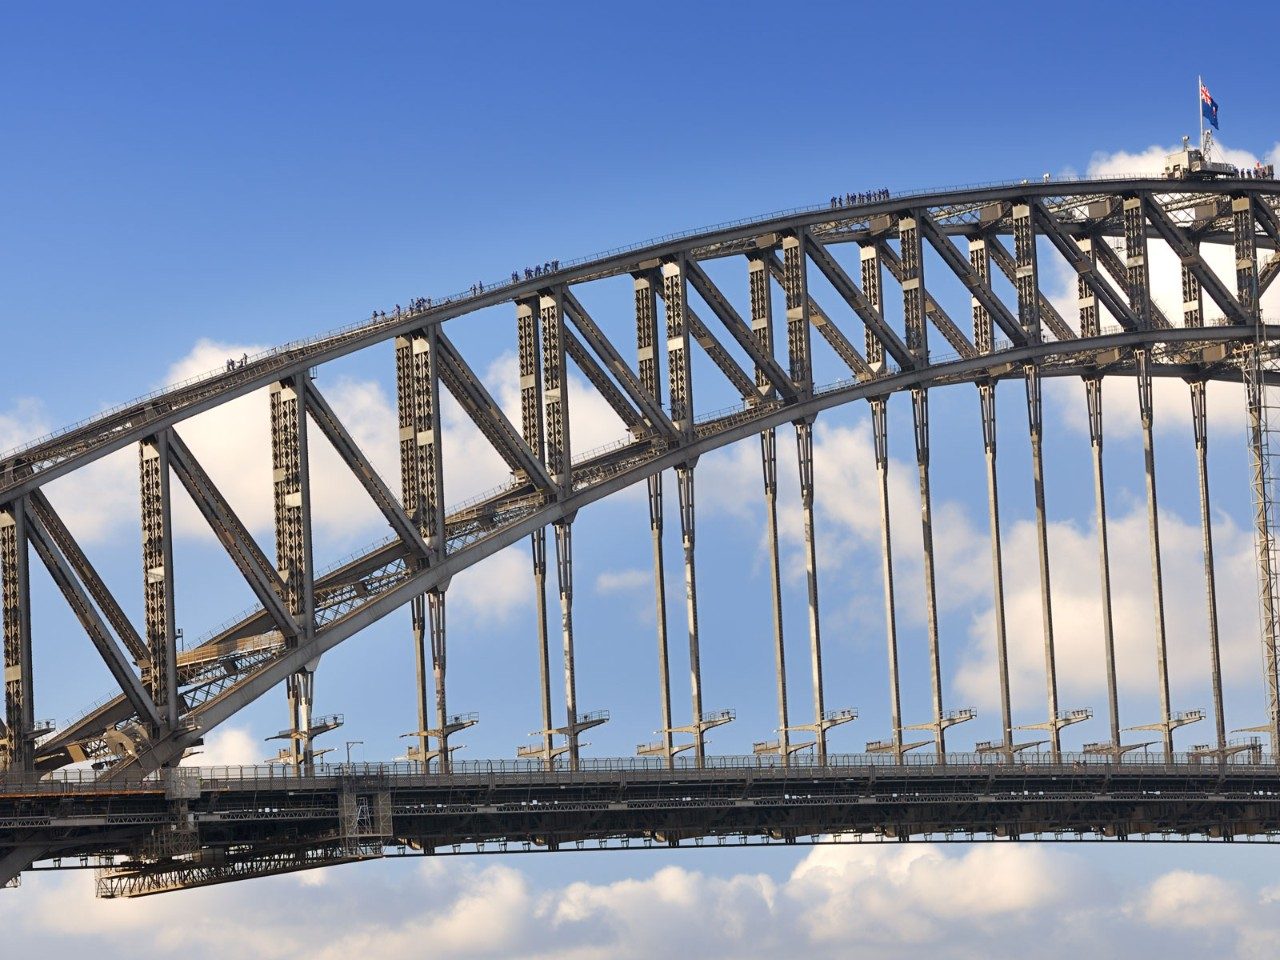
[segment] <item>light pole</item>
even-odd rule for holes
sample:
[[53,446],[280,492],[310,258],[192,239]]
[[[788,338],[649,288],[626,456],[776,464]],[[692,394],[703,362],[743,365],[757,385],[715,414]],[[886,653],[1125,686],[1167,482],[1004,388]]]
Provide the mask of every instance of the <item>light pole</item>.
[[358,745],[363,745],[364,742],[359,740],[349,740],[345,742],[346,754],[346,763],[349,768],[351,765],[351,747]]

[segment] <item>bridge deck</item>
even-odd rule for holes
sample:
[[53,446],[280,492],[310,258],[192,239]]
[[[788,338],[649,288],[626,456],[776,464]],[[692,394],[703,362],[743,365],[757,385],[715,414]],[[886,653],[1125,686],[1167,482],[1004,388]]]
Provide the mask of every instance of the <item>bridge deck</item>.
[[[730,838],[801,842],[832,833],[872,839],[939,837],[1206,839],[1267,838],[1280,835],[1280,770],[1273,764],[1180,760],[1112,762],[1084,756],[1064,762],[995,762],[967,755],[899,764],[868,757],[836,757],[827,765],[760,763],[750,758],[725,758],[719,766],[667,768],[626,761],[588,763],[588,769],[547,771],[509,762],[467,764],[451,774],[422,773],[408,765],[330,767],[305,775],[268,768],[169,771],[165,776],[109,782],[90,777],[0,780],[0,853],[36,842],[64,861],[87,857],[102,868],[105,895],[135,895],[382,855],[385,848],[402,847],[427,853],[483,852],[489,844],[505,849],[571,849],[575,846],[631,843],[672,845]],[[149,856],[138,852],[162,841]]]

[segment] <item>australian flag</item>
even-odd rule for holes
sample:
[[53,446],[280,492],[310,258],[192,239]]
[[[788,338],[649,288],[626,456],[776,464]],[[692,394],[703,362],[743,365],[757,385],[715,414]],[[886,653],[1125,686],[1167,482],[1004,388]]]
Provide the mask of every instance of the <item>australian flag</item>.
[[1218,104],[1211,96],[1207,87],[1201,82],[1200,89],[1202,112],[1203,117],[1209,121],[1211,125],[1215,130],[1219,128],[1218,117]]

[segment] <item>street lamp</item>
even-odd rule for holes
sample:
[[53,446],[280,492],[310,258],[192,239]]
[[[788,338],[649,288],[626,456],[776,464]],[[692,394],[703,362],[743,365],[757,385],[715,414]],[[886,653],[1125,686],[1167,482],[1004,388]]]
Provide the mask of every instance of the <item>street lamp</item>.
[[346,762],[349,768],[351,764],[351,747],[358,745],[363,745],[365,742],[358,740],[349,740],[345,742],[346,752]]

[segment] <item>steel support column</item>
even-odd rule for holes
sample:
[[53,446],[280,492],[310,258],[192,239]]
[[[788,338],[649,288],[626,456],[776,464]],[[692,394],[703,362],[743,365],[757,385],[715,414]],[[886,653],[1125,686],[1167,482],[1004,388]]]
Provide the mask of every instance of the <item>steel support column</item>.
[[674,766],[673,720],[672,715],[669,664],[669,645],[667,627],[667,609],[665,583],[665,568],[663,542],[664,526],[664,503],[662,474],[658,473],[648,478],[647,484],[651,537],[653,553],[655,604],[660,689],[661,735],[661,754],[669,768]]
[[150,658],[143,673],[149,693],[167,728],[177,725],[179,707],[176,661],[177,647],[174,607],[174,588],[169,455],[167,435],[162,433],[140,443],[139,448],[146,637]]
[[1148,526],[1152,571],[1154,618],[1163,748],[1167,759],[1172,760],[1173,748],[1168,671],[1166,631],[1159,531],[1153,436],[1153,409],[1148,351],[1140,348],[1135,353],[1140,412],[1143,433],[1145,476],[1148,512]]
[[1141,197],[1126,197],[1123,201],[1123,213],[1126,261],[1126,286],[1130,307],[1144,329],[1153,326],[1152,306],[1148,274],[1147,227],[1144,206]]
[[1211,504],[1209,497],[1207,453],[1207,394],[1205,380],[1196,380],[1190,384],[1202,527],[1202,543],[1206,590],[1207,620],[1209,639],[1212,692],[1217,750],[1220,758],[1225,760],[1226,734],[1219,640],[1219,628],[1212,533]]
[[[791,752],[782,589],[777,511],[776,431],[772,428],[761,433],[761,458],[766,510],[766,521],[770,568],[772,625],[775,659],[775,676],[778,710],[778,754],[783,765],[789,764]],[[749,259],[749,284],[752,332],[762,352],[769,356],[774,356],[771,284],[768,264],[763,257],[755,256]],[[770,397],[773,392],[765,371],[757,369],[756,382],[762,397]],[[787,277],[785,262],[782,276]]]
[[[654,588],[661,724],[658,748],[668,767],[674,767],[675,749],[671,700],[664,546],[664,496],[662,473],[648,477],[647,486],[654,578]],[[633,277],[636,330],[638,382],[642,390],[661,412],[662,399],[657,308],[657,293],[652,274],[639,274]]]
[[1005,609],[997,469],[997,447],[995,381],[978,384],[986,465],[992,559],[994,623],[1000,693],[1003,755],[1011,762],[1013,758],[1013,734]]
[[[997,466],[997,445],[995,381],[989,380],[978,384],[987,479],[992,560],[994,622],[1001,704],[1002,731],[1001,752],[1007,761],[1013,761],[1014,750],[1005,612],[1002,553],[1000,526]],[[993,350],[993,319],[983,299],[975,294],[971,299],[975,348],[981,355],[989,355]],[[969,240],[969,260],[972,272],[981,284],[989,289],[991,259],[986,237],[974,237]]]
[[1050,565],[1045,497],[1042,446],[1043,437],[1042,394],[1038,368],[1032,363],[1025,368],[1025,378],[1037,529],[1038,564],[1041,592],[1041,604],[1046,676],[1047,722],[1053,759],[1056,763],[1061,757],[1061,735],[1056,670]]
[[808,611],[811,646],[811,661],[817,760],[825,764],[827,753],[827,723],[824,694],[817,571],[816,539],[814,519],[814,494],[812,421],[804,420],[796,423],[796,432],[806,557],[806,574],[808,593]]
[[[883,270],[878,245],[874,243],[868,243],[860,246],[861,275],[864,295],[877,315],[883,315]],[[865,347],[867,363],[874,374],[881,374],[885,369],[885,345],[875,334],[870,325],[865,325]]]
[[33,770],[33,739],[35,729],[29,577],[29,556],[26,501],[17,500],[0,507],[0,624],[3,628],[5,719],[6,756],[0,756],[0,772],[6,767],[26,771]]
[[[815,532],[814,528],[812,418],[795,422],[806,554],[806,571],[816,746],[818,762],[825,762],[827,735],[823,682]],[[784,270],[784,290],[786,303],[789,374],[801,398],[812,396],[813,382],[807,273],[807,235],[802,233],[783,238]]]
[[[539,314],[543,348],[542,381],[545,434],[545,463],[558,495],[562,497],[572,493],[572,468],[563,309],[559,291],[553,291],[539,296]],[[576,770],[579,764],[581,727],[576,694],[576,663],[573,616],[572,514],[554,523],[558,594],[560,599],[566,715],[565,733],[570,767]]]
[[[270,398],[276,561],[288,608],[300,626],[300,636],[285,641],[291,643],[307,641],[315,634],[315,612],[305,388],[305,372],[271,385]],[[314,764],[313,733],[311,729],[311,712],[315,663],[307,665],[290,679],[287,690],[292,727],[293,765],[309,768]]]
[[[945,759],[945,734],[933,540],[931,498],[929,472],[930,460],[927,388],[913,388],[912,399],[915,447],[919,476],[926,616],[928,633],[935,743],[940,763]],[[928,332],[926,318],[922,247],[917,217],[899,218],[898,227],[901,249],[900,274],[907,348],[914,362],[928,363]]]
[[555,752],[551,690],[551,677],[547,603],[546,598],[546,528],[540,528],[530,536],[535,592],[541,719],[540,735],[542,743],[540,756],[547,770],[554,769]]
[[1233,233],[1236,262],[1237,298],[1247,317],[1256,319],[1259,308],[1255,215],[1253,197],[1241,196],[1232,199]]
[[901,760],[903,753],[903,726],[902,722],[895,598],[892,552],[888,471],[889,463],[887,432],[887,397],[878,397],[871,400],[875,456],[879,486],[885,616],[892,732],[891,745],[895,759]]
[[1033,208],[1029,204],[1021,203],[1013,205],[1012,213],[1014,232],[1015,286],[1017,296],[1019,325],[1030,343],[1042,342],[1042,333],[1038,279],[1038,262]]
[[[1093,468],[1099,549],[1099,560],[1103,634],[1107,681],[1110,742],[1113,749],[1120,750],[1120,729],[1114,629],[1103,457],[1103,439],[1102,376],[1096,375],[1084,379],[1086,390]],[[1082,336],[1091,336],[1085,330],[1082,320]]]
[[703,724],[703,706],[695,556],[695,490],[693,465],[687,464],[676,469],[684,565],[684,574],[690,669],[691,703],[692,716],[691,729],[694,735],[694,753],[697,764],[701,766],[705,759],[705,730]]
[[913,418],[916,455],[919,475],[926,616],[927,620],[935,742],[939,763],[945,762],[945,735],[938,621],[929,470],[930,462],[927,390],[917,388],[912,391]]
[[554,524],[557,581],[561,615],[566,713],[565,735],[567,743],[570,769],[577,770],[580,758],[579,721],[576,693],[576,663],[574,643],[573,610],[572,520],[566,520]]
[[776,433],[773,429],[761,433],[761,450],[766,506],[767,533],[769,546],[772,599],[772,619],[775,656],[775,674],[779,715],[778,748],[783,764],[788,764],[790,755],[790,732],[786,672],[786,654],[785,649],[777,507]]
[[[521,428],[523,439],[540,462],[545,462],[541,341],[539,328],[540,308],[536,298],[517,303],[517,337],[519,382],[521,401]],[[535,590],[539,682],[540,724],[541,749],[522,747],[517,755],[539,757],[547,769],[553,769],[555,756],[546,588],[546,530],[542,527],[530,535],[531,556]]]

